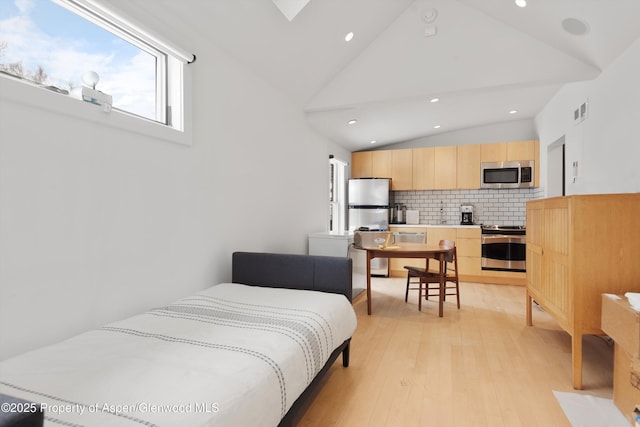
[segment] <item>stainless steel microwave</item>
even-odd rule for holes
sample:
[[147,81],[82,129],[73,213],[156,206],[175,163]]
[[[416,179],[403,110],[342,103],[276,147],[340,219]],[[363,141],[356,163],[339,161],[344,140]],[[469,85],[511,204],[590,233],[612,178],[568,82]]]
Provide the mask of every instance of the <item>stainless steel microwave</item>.
[[528,188],[534,186],[534,161],[507,161],[503,162],[485,162],[481,163],[481,188],[497,188],[501,189],[508,188]]

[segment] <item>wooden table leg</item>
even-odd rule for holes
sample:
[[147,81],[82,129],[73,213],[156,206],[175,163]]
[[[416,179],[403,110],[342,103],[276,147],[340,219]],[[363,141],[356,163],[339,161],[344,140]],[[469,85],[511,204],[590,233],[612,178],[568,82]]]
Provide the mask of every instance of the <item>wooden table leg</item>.
[[529,292],[527,290],[526,295],[526,322],[527,326],[531,326],[533,325],[532,320],[532,306],[533,300]]
[[371,315],[371,256],[369,251],[367,251],[366,269],[367,297],[367,309],[368,315]]
[[441,253],[439,259],[439,275],[440,281],[439,304],[439,317],[443,317],[443,306],[445,294],[445,290],[444,261],[444,253]]

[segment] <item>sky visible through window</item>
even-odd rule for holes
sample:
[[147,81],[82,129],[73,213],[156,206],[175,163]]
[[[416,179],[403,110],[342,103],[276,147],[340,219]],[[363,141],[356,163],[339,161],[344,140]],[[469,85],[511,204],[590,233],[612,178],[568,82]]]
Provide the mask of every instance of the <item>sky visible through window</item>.
[[[33,75],[40,66],[47,76],[43,84],[67,90],[82,87],[81,77],[88,70],[96,71],[101,77],[96,89],[113,96],[113,106],[120,109],[154,120],[156,119],[156,57],[48,0],[0,0],[0,69],[6,69],[8,64],[21,63],[24,73]],[[79,98],[77,89],[70,92]]]

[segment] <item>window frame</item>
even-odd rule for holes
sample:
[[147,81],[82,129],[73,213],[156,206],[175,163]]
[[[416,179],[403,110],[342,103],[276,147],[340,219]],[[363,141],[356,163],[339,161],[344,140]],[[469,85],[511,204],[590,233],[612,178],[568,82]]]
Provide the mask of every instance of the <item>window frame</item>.
[[346,170],[347,166],[347,162],[338,159],[330,154],[329,161],[329,211],[328,232],[343,232],[348,229],[347,224],[346,209],[347,201],[346,197],[347,189],[347,175]]
[[[195,56],[172,46],[167,43],[123,19],[113,12],[90,0],[51,0],[56,4],[83,18],[155,57],[156,61],[156,119],[150,119],[115,107],[106,114],[101,107],[69,96],[51,91],[27,80],[0,74],[0,97],[32,105],[59,113],[126,129],[146,135],[186,145],[192,145],[190,100],[191,92],[191,73],[186,66],[195,60]],[[72,102],[61,101],[65,98]],[[66,105],[61,107],[60,102]]]

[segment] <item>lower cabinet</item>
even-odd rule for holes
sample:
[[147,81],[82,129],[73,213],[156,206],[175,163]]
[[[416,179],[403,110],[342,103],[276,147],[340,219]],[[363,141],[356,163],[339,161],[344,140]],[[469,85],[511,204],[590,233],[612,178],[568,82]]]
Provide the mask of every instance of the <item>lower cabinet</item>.
[[[481,270],[481,231],[479,227],[420,227],[392,226],[389,231],[427,232],[427,244],[436,244],[441,240],[454,240],[456,243],[458,259],[458,267],[461,280],[470,282],[521,285],[526,285],[526,273],[499,271]],[[389,269],[391,277],[406,277],[407,272],[404,266],[408,265],[420,267],[425,267],[425,260],[419,259],[394,258],[389,260]],[[430,269],[437,271],[438,266],[435,261],[430,263]]]
[[[424,259],[408,258],[389,258],[389,274],[393,277],[399,277],[406,276],[407,272],[404,268],[405,265],[420,267],[424,268],[426,262]],[[408,227],[394,227],[392,226],[388,229],[392,232],[423,232],[427,233],[427,238],[428,240],[429,233],[426,228]]]
[[475,228],[457,228],[456,241],[458,260],[458,267],[461,280],[470,281],[480,281],[481,277],[481,229]]

